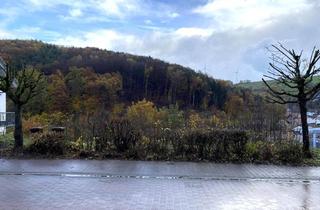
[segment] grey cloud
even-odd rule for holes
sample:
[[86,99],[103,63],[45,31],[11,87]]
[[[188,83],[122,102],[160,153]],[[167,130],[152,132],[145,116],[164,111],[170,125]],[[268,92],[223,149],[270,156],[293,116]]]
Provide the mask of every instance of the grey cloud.
[[183,39],[179,39],[169,36],[163,38],[156,43],[149,40],[145,40],[144,45],[144,49],[138,53],[146,54],[147,49],[157,49],[152,55],[173,62],[178,63],[202,70],[205,65],[207,71],[211,76],[225,79],[234,80],[235,71],[239,70],[239,79],[244,79],[259,80],[261,76],[268,68],[268,61],[269,63],[268,53],[265,48],[280,41],[290,48],[299,50],[303,49],[307,52],[311,50],[314,45],[320,46],[320,28],[318,24],[320,20],[319,5],[315,5],[311,10],[279,17],[275,22],[260,28],[241,28],[212,34],[211,36],[204,39],[203,37],[188,37]]
[[[126,41],[112,44],[112,50],[123,51],[143,55],[150,55],[170,62],[188,66],[197,70],[205,70],[210,75],[216,78],[231,80],[236,81],[235,71],[239,71],[239,80],[249,79],[252,80],[260,80],[262,75],[268,68],[268,54],[265,48],[279,41],[291,48],[300,49],[311,49],[315,44],[319,47],[320,28],[318,24],[320,20],[319,5],[319,1],[316,1],[312,8],[307,11],[280,16],[273,22],[259,27],[254,27],[230,29],[225,31],[217,31],[208,36],[194,35],[178,36],[174,31],[166,32],[160,31],[148,32],[142,36],[132,35],[127,36],[135,37]],[[125,40],[127,34],[123,34],[123,39]],[[207,27],[211,31],[215,27]]]

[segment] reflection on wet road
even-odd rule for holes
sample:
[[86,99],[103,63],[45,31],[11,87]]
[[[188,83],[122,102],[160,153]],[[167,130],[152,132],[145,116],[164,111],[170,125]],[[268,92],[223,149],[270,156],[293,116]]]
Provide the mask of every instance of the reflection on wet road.
[[[10,161],[0,167],[0,209],[136,209],[258,209],[319,209],[320,187],[320,180],[318,174],[319,168],[303,168],[267,166],[237,165],[182,163],[166,164],[162,162],[130,162],[112,161],[92,162],[88,161],[70,162],[71,166],[76,166],[74,170],[67,170],[68,162],[48,162],[40,166],[35,164],[27,170],[26,165],[31,164],[25,161],[20,162]],[[129,167],[137,169],[132,171],[131,176]],[[59,163],[63,163],[61,168]]]

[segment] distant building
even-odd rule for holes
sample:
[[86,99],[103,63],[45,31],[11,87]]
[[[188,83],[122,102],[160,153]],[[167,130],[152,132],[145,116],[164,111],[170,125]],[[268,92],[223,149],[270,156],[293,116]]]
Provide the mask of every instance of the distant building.
[[[0,133],[5,133],[8,126],[14,126],[14,113],[12,112],[6,112],[6,93],[0,91]],[[0,76],[4,76],[6,73],[6,65],[2,58],[0,56]],[[16,81],[14,81],[13,86],[14,87],[16,87]]]
[[315,117],[316,115],[316,113],[314,112],[307,112],[307,117]]
[[310,127],[309,132],[311,143],[311,147],[316,148],[320,148],[320,128],[311,128]]
[[[314,112],[307,112],[307,120],[309,131],[310,142],[310,146],[314,148],[320,148],[320,116],[318,113]],[[290,120],[290,124],[294,126],[295,126],[292,130],[295,136],[296,140],[303,142],[302,141],[302,129],[301,125],[300,114],[298,113],[292,114],[294,113],[290,113],[290,116],[296,116],[291,118]]]
[[[309,127],[309,131],[310,145],[312,148],[320,148],[320,127],[315,128],[311,127]],[[296,138],[299,142],[302,142],[302,127],[300,126],[298,126],[293,129],[293,132]]]
[[[0,91],[0,132],[5,132],[6,128],[3,122],[7,121],[6,120],[6,93]],[[3,76],[5,75],[6,66],[4,61],[0,57],[0,75]]]

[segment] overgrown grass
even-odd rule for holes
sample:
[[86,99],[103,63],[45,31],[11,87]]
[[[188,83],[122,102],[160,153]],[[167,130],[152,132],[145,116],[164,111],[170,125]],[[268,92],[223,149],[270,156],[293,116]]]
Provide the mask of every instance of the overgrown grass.
[[303,163],[304,165],[315,166],[320,166],[320,148],[316,148],[318,149],[314,149],[312,150],[313,158],[311,159],[304,159]]
[[[0,133],[0,148],[12,148],[14,144],[14,140],[13,129],[8,127],[5,133]],[[32,138],[31,140],[30,136],[25,135],[24,138],[24,145],[25,147],[29,146],[32,142]]]
[[12,132],[8,132],[4,134],[2,133],[0,133],[0,147],[1,149],[6,148],[12,148],[13,146],[14,141],[13,137],[13,133]]

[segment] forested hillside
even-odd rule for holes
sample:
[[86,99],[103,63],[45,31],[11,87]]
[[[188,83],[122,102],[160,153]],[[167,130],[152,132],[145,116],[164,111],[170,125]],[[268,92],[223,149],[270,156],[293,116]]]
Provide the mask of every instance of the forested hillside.
[[[249,82],[241,82],[237,84],[235,84],[235,87],[248,90],[254,93],[254,94],[264,96],[268,94],[268,90],[266,86],[262,81],[251,82],[247,81]],[[308,107],[311,111],[319,112],[320,102],[320,96],[318,93],[314,99],[309,101],[307,105]],[[280,84],[275,81],[269,81],[269,84],[273,87],[277,89],[281,89],[288,90],[290,89],[286,86],[282,84]],[[315,85],[319,83],[320,81],[320,76],[314,76],[312,81],[311,81],[310,85]],[[295,104],[289,104],[286,106],[292,110],[292,111],[297,112],[299,111],[298,106]]]
[[[167,160],[173,158],[195,160],[203,159],[224,161],[242,159],[245,144],[247,139],[254,141],[286,139],[289,127],[286,121],[285,107],[266,103],[263,96],[255,94],[249,89],[233,86],[231,82],[218,80],[179,65],[167,63],[153,58],[113,52],[94,48],[70,48],[52,45],[37,41],[3,40],[0,43],[0,55],[13,67],[18,67],[24,64],[32,66],[45,74],[44,81],[38,84],[40,93],[23,107],[23,134],[30,139],[28,148],[29,152],[37,154],[70,154],[80,158],[99,154],[103,157],[124,157],[144,159],[163,159]],[[259,152],[264,150],[264,144],[258,143],[253,145],[248,156],[264,160],[264,155],[260,157]],[[54,127],[64,128],[66,132],[61,137],[51,132]],[[44,133],[35,136],[31,135],[33,129],[41,129]],[[7,100],[9,105],[7,110],[12,111],[12,104]]]
[[[34,66],[42,71],[49,79],[49,99],[53,101],[49,108],[60,111],[66,111],[71,108],[67,106],[68,100],[77,98],[82,100],[95,97],[99,99],[99,104],[112,105],[109,103],[122,102],[130,105],[132,101],[146,99],[152,101],[158,106],[165,106],[171,104],[178,104],[180,108],[206,109],[212,107],[222,109],[227,98],[227,93],[230,86],[228,82],[216,80],[204,74],[198,73],[191,69],[179,65],[166,63],[160,60],[149,57],[137,56],[124,53],[120,53],[94,48],[70,48],[53,45],[37,41],[9,40],[0,40],[0,54],[4,59],[13,63],[25,64]],[[64,79],[66,84],[61,84]]]
[[[241,82],[235,85],[236,86],[242,88],[249,89],[259,94],[264,93],[267,91],[267,88],[265,84],[261,81],[257,81],[253,82],[247,81]],[[288,89],[289,88],[284,85],[278,84],[274,81],[269,81],[270,85],[274,87],[278,87],[277,86],[280,88]],[[311,84],[312,85],[314,85],[320,82],[320,76],[315,76],[312,81]]]

